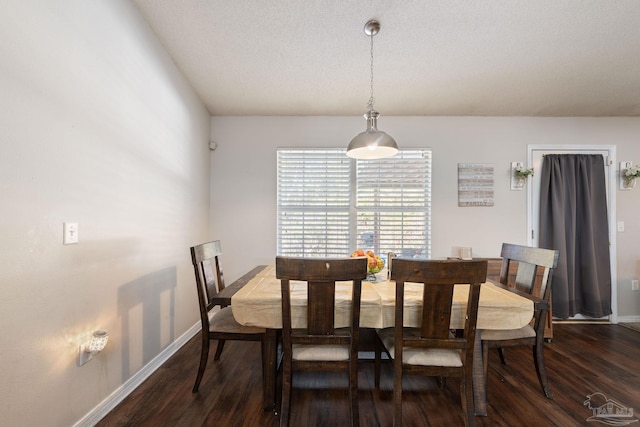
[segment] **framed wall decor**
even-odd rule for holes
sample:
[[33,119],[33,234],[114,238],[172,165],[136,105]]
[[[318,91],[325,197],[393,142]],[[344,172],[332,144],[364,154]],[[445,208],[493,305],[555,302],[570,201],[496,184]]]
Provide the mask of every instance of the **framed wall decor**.
[[494,164],[469,163],[458,163],[458,207],[494,206]]

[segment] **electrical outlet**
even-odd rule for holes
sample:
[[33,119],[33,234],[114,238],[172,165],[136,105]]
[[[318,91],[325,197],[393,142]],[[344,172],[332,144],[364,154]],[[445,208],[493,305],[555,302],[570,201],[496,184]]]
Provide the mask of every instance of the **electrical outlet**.
[[623,221],[618,221],[617,224],[617,231],[620,232],[624,232],[625,228],[625,225]]
[[92,359],[93,355],[92,353],[87,351],[90,343],[89,341],[85,343],[80,345],[79,348],[78,362],[78,366],[82,366],[88,362]]
[[640,290],[639,285],[639,280],[635,279],[631,281],[632,290],[635,291],[636,291]]

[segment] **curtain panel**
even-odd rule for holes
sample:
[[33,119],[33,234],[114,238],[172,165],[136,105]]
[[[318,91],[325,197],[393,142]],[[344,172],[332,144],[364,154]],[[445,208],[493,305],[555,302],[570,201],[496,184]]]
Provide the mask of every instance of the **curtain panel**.
[[600,155],[578,154],[548,154],[544,158],[541,174],[540,199],[540,247],[559,250],[559,260],[552,281],[553,317],[564,319],[580,314],[597,318],[611,314],[611,280],[607,202],[604,158]]

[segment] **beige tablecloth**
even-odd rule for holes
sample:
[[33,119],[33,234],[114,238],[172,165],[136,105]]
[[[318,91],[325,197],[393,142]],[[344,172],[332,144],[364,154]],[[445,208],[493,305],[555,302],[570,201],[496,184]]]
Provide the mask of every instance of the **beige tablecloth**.
[[[282,327],[280,282],[275,276],[275,266],[268,266],[248,283],[232,297],[232,311],[236,320],[243,325],[264,327],[277,329]],[[518,329],[529,323],[533,315],[533,302],[487,282],[482,284],[480,298],[477,329]],[[363,282],[360,326],[367,328],[386,328],[394,325],[395,290],[394,282],[382,280],[387,275],[382,272],[378,274],[379,282]],[[422,284],[405,284],[405,310],[404,317],[406,326],[418,326],[421,308]],[[306,284],[302,282],[291,282],[293,311],[292,322],[294,328],[306,326]],[[351,300],[351,282],[337,283],[335,321],[337,327],[347,326]],[[456,285],[454,292],[454,306],[451,324],[451,328],[462,328],[463,324],[469,285]]]

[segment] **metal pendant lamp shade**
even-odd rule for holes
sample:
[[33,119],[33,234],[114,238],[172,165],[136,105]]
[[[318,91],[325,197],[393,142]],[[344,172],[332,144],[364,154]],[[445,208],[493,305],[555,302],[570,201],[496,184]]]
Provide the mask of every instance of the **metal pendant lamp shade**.
[[377,111],[369,110],[364,116],[367,121],[367,130],[359,134],[353,138],[348,147],[347,154],[350,157],[360,159],[375,159],[389,157],[395,155],[398,151],[397,142],[385,132],[377,130],[377,119],[380,115]]
[[368,110],[364,117],[367,122],[367,129],[353,138],[348,147],[347,152],[347,156],[358,159],[376,159],[394,156],[398,151],[398,147],[396,142],[391,136],[384,132],[377,129],[377,119],[381,114],[373,109],[374,100],[373,93],[373,36],[379,32],[380,26],[379,22],[372,20],[365,24],[364,33],[371,37],[371,95],[368,104]]

